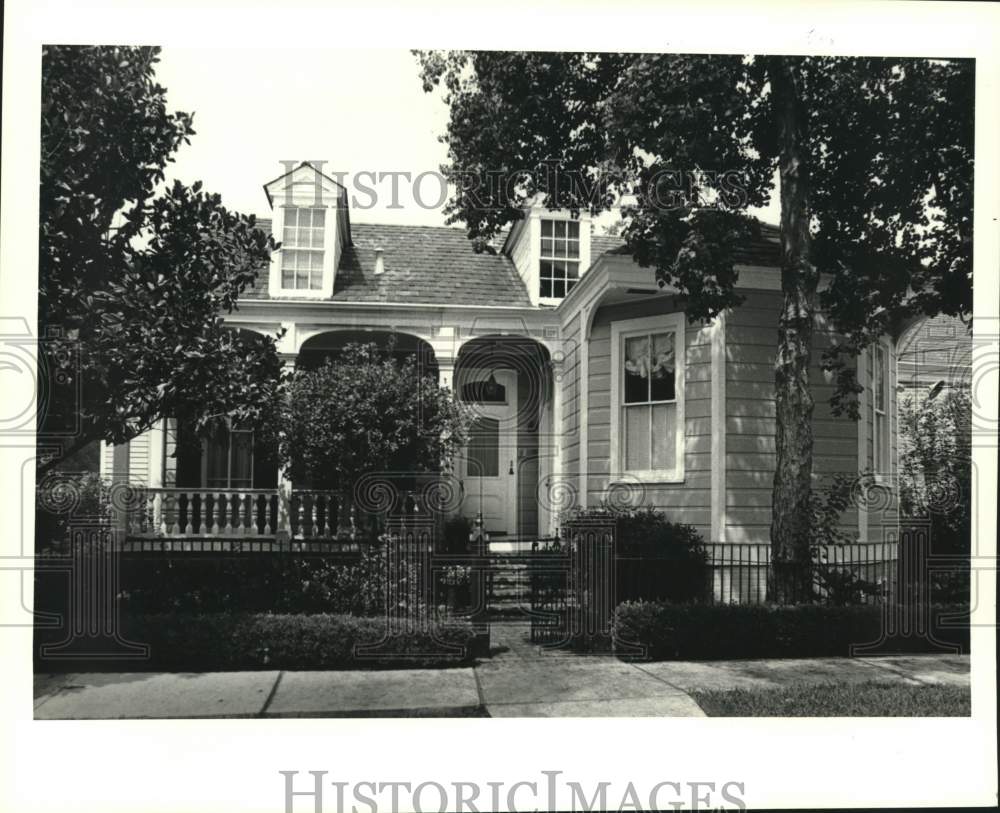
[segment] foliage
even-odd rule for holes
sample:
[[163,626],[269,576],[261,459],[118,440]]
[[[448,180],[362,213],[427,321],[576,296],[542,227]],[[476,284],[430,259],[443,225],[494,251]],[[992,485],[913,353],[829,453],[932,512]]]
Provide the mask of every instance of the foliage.
[[444,521],[442,530],[443,552],[448,553],[463,553],[467,551],[473,527],[473,521],[467,517],[460,515],[455,515]]
[[390,348],[381,349],[374,343],[347,345],[338,357],[329,359],[316,370],[299,370],[289,385],[289,395],[277,424],[285,428],[279,439],[279,456],[294,482],[309,482],[314,488],[338,489],[347,500],[361,475],[371,472],[415,473],[439,471],[442,461],[452,458],[465,440],[465,421],[458,402],[433,379],[422,374],[414,356],[396,359]]
[[940,685],[908,685],[898,682],[888,683],[876,682],[862,683],[836,682],[819,685],[797,684],[775,689],[746,689],[695,691],[691,695],[709,717],[788,717],[859,716],[870,717],[971,716],[971,695],[968,687]]
[[[436,668],[468,664],[477,650],[478,642],[471,625],[456,620],[427,627],[387,634],[386,618],[359,618],[340,614],[284,615],[278,613],[201,613],[131,614],[123,616],[122,635],[127,640],[150,645],[150,659],[141,663],[142,669],[178,671],[375,669],[384,668]],[[125,663],[96,658],[87,668],[112,671],[133,670],[138,666],[134,660]],[[63,631],[40,631],[40,640],[50,637],[56,642]],[[362,647],[379,645],[378,652],[367,656]],[[54,663],[40,661],[50,670]],[[79,669],[79,661],[68,668]]]
[[813,547],[820,546],[842,545],[857,541],[857,533],[845,531],[842,522],[843,513],[852,505],[852,490],[857,478],[839,472],[833,478],[829,486],[824,490],[814,489],[810,496],[810,516],[811,538]]
[[[128,557],[122,560],[120,605],[128,611],[145,613],[172,612],[273,611],[284,613],[336,613],[360,616],[376,616],[386,613],[387,580],[390,576],[384,546],[366,543],[360,555],[332,556],[239,555],[220,559],[208,556],[182,557]],[[405,572],[391,574],[401,587],[400,593],[405,599],[418,581],[416,571],[410,565]]]
[[[967,558],[971,552],[971,530],[972,462],[971,458],[972,426],[971,396],[967,390],[950,390],[935,400],[900,399],[899,407],[900,447],[899,461],[901,513],[904,522],[915,520],[930,522],[931,554]],[[939,600],[958,600],[969,596],[969,565],[964,565],[949,571],[934,570],[930,572],[932,595]]]
[[[885,630],[884,609],[877,605],[832,606],[828,605],[678,605],[662,602],[640,602],[624,602],[615,609],[613,625],[617,649],[622,655],[656,660],[729,659],[744,658],[849,656],[852,647],[879,642]],[[948,606],[939,605],[929,608],[931,616],[929,631],[936,641],[957,644],[968,653],[969,629],[944,624],[938,619],[950,613],[968,613],[968,605]],[[881,641],[880,652],[921,652],[940,651],[929,636],[895,634]],[[918,614],[925,608],[908,607],[907,612]]]
[[564,529],[571,540],[577,531],[577,524],[605,520],[613,522],[615,527],[615,553],[618,558],[616,570],[616,587],[618,599],[666,599],[677,602],[698,600],[704,596],[707,574],[707,560],[702,537],[693,526],[670,522],[662,511],[649,507],[618,506],[605,502],[600,508],[573,511],[563,522]]
[[[42,95],[39,251],[39,331],[42,341],[41,387],[47,401],[39,416],[40,433],[73,431],[73,440],[63,451],[67,455],[97,439],[119,443],[134,437],[163,416],[172,415],[201,430],[221,414],[249,423],[259,420],[279,391],[280,366],[272,338],[235,332],[224,327],[222,315],[235,309],[240,295],[268,265],[274,242],[248,217],[226,210],[219,196],[202,191],[200,182],[188,187],[178,181],[163,189],[165,167],[194,133],[190,114],[166,111],[166,92],[154,79],[158,48],[45,46],[42,57]],[[55,465],[58,455],[41,461],[42,472]]]
[[109,484],[96,473],[51,472],[36,487],[35,534],[37,550],[66,551],[70,543],[69,537],[71,525],[99,526],[106,525],[110,519]]
[[760,57],[617,53],[417,51],[425,91],[441,87],[449,110],[447,175],[457,188],[447,207],[451,222],[463,221],[481,248],[503,227],[521,217],[523,205],[540,194],[546,205],[598,213],[634,193],[636,203],[625,208],[623,236],[636,259],[687,296],[686,310],[692,318],[709,317],[741,300],[734,290],[733,252],[756,228],[746,210],[768,204],[781,153],[781,104],[774,79],[790,71],[793,95],[802,115],[800,176],[806,179],[813,229],[809,262],[833,280],[822,300],[846,341],[828,359],[835,364],[840,349],[854,354],[905,315],[927,313],[971,314],[971,271],[974,66],[971,61],[868,57]]

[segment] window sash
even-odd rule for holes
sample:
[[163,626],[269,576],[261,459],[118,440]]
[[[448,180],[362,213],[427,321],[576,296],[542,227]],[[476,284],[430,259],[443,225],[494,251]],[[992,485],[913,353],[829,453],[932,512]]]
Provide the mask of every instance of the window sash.
[[539,280],[539,295],[543,298],[564,298],[579,279],[580,252],[580,221],[571,221],[543,219],[541,225]]
[[293,290],[320,290],[322,286],[325,245],[325,209],[298,207],[285,207],[284,212],[284,223],[281,253],[281,288]]
[[635,329],[629,329],[626,322],[620,327],[613,326],[613,359],[620,369],[614,370],[615,401],[614,405],[613,466],[622,472],[654,480],[682,481],[684,474],[683,448],[683,359],[684,325],[674,318],[665,324],[658,318],[635,319]]

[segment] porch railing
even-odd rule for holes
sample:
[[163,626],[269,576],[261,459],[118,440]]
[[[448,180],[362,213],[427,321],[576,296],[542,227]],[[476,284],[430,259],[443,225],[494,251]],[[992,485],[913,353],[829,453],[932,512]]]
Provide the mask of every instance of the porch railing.
[[268,539],[277,538],[320,540],[336,538],[338,529],[338,499],[334,493],[314,490],[256,489],[221,489],[147,488],[137,492],[123,512],[126,538],[151,540],[160,539],[234,538]]

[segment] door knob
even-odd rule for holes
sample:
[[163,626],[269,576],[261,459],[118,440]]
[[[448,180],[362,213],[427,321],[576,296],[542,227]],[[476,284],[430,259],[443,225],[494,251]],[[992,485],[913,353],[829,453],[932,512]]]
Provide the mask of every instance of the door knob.
[[513,463],[512,458],[509,464],[509,469],[508,473],[509,475],[513,475],[514,474]]

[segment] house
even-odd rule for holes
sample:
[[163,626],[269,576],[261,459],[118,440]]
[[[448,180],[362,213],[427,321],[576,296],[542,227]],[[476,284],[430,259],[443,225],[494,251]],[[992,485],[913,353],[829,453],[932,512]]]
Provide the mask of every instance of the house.
[[[589,217],[532,207],[499,241],[495,253],[474,253],[463,229],[351,223],[347,190],[306,163],[264,186],[272,220],[260,222],[282,242],[268,273],[228,319],[233,328],[270,334],[285,330],[278,346],[286,365],[311,364],[350,341],[397,336],[397,352],[415,354],[430,373],[477,409],[469,444],[455,465],[457,489],[448,510],[482,518],[492,539],[533,538],[554,533],[563,510],[612,502],[659,506],[675,521],[692,524],[712,543],[764,545],[769,539],[771,492],[775,460],[773,374],[780,295],[778,229],[763,225],[759,239],[741,249],[738,286],[746,303],[706,325],[687,323],[677,291],[657,286],[653,270],[635,264],[618,237],[596,235]],[[102,473],[144,484],[155,506],[155,520],[133,530],[138,537],[328,536],[332,529],[321,495],[303,491],[290,515],[273,498],[298,492],[272,467],[255,460],[253,434],[234,427],[190,452],[177,445],[184,428],[169,419],[124,447],[102,450]],[[826,403],[833,385],[817,364],[828,333],[818,329],[812,381],[815,389],[815,475],[818,485],[837,472],[873,471],[890,478],[896,465],[896,344],[889,335],[860,360],[862,421],[832,416]],[[893,501],[862,502],[843,517],[861,541],[882,540],[896,525]],[[183,509],[200,500],[207,507],[199,513]]]

